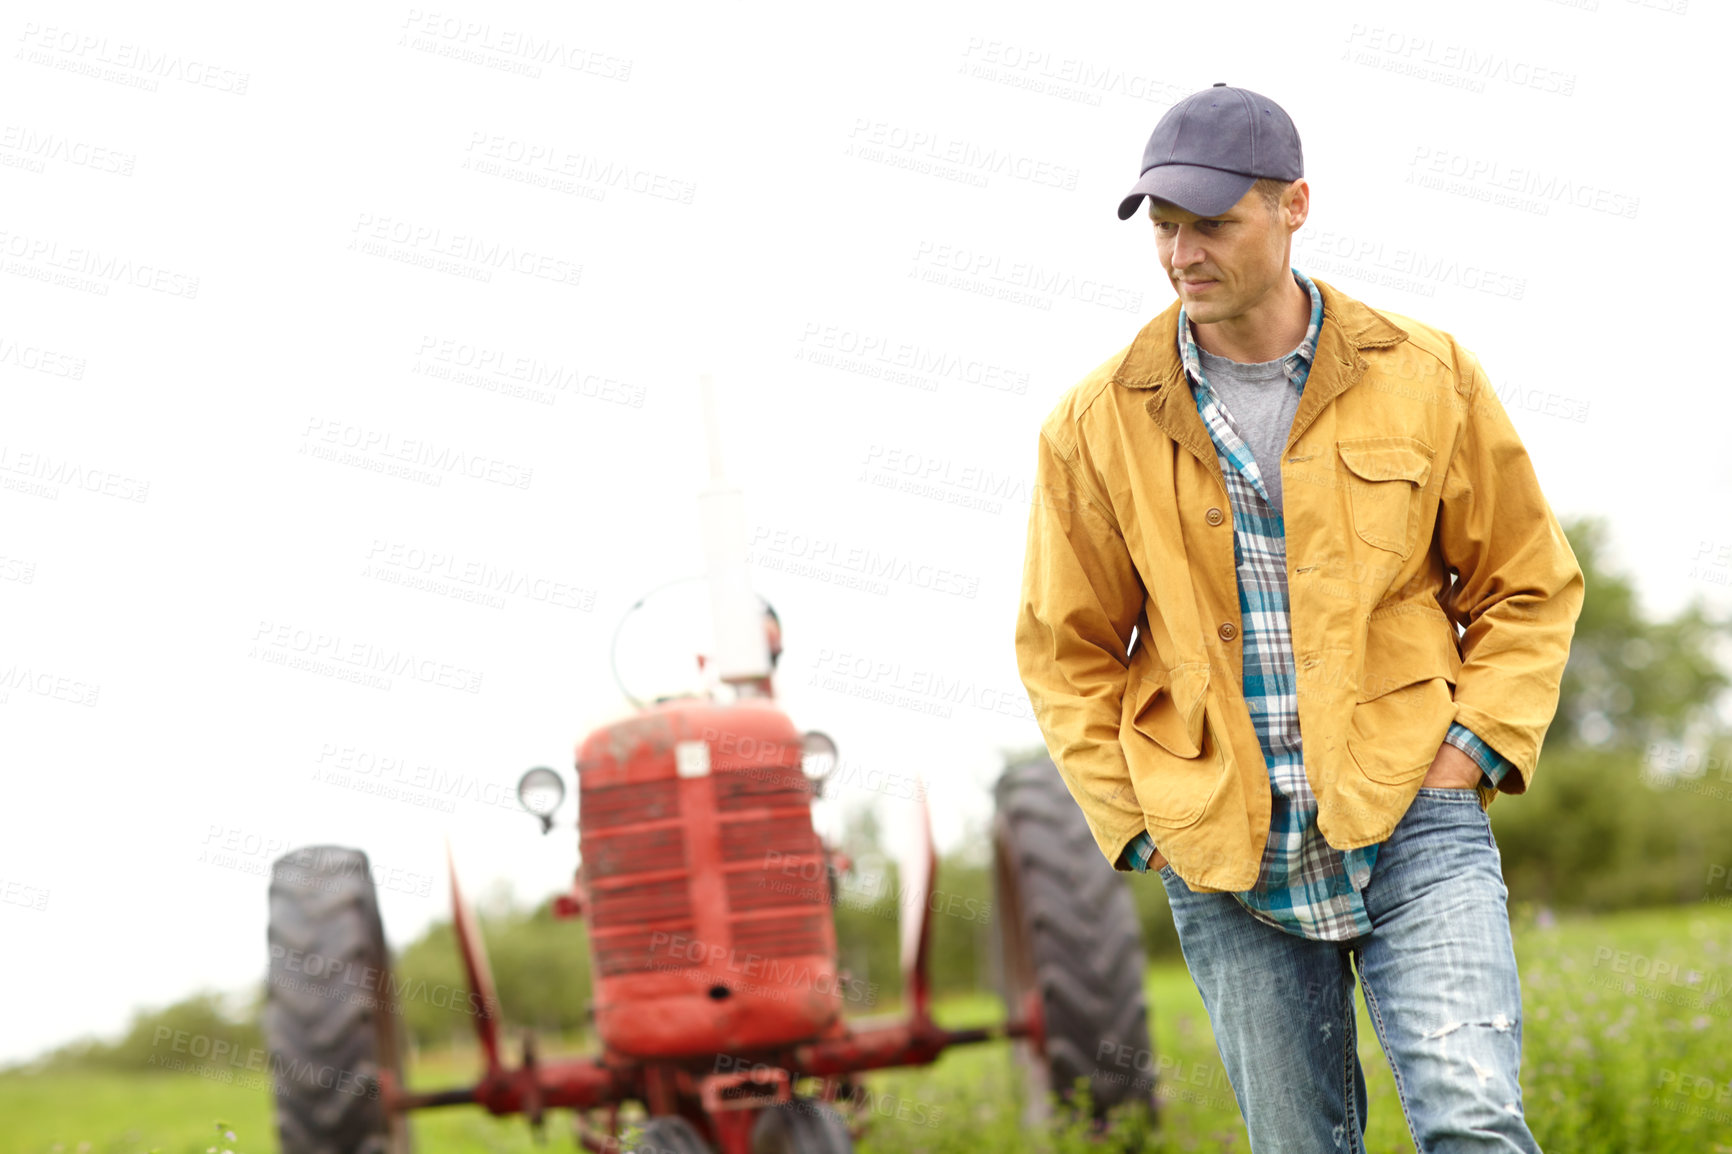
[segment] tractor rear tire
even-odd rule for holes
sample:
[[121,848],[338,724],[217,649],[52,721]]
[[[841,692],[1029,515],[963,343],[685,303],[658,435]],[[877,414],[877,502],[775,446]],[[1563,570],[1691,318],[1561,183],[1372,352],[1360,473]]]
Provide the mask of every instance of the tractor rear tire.
[[262,1023],[274,1080],[277,1127],[282,1154],[407,1154],[411,1147],[407,1116],[388,1113],[381,1102],[377,1074],[389,1069],[401,1087],[403,1041],[375,889],[365,854],[357,850],[325,846],[299,849],[274,862],[269,893],[269,981]]
[[632,1154],[712,1154],[711,1147],[685,1118],[677,1116],[657,1116],[646,1121],[631,1149]]
[[796,1099],[761,1111],[754,1125],[752,1136],[752,1154],[853,1154],[853,1140],[844,1117],[826,1102],[810,1099]]
[[1046,1119],[1051,1093],[1070,1102],[1077,1078],[1087,1078],[1093,1118],[1098,1125],[1110,1108],[1134,1101],[1155,1112],[1154,1066],[1143,980],[1146,966],[1135,902],[1125,881],[1103,858],[1084,816],[1049,757],[1007,767],[996,786],[996,814],[993,828],[995,903],[1001,989],[1011,1020],[1021,1018],[1032,993],[1038,993],[1044,1036],[1042,1045],[1019,1039],[1016,1049],[1028,1075],[1028,1122]]

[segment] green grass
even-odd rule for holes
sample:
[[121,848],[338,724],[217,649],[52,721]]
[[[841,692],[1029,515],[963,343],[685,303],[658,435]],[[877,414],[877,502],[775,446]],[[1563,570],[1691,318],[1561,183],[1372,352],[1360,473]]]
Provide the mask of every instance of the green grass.
[[[1544,1149],[1572,1154],[1732,1154],[1732,908],[1706,907],[1628,913],[1540,926],[1519,909],[1514,913],[1526,1014],[1523,1086],[1530,1124]],[[192,1072],[0,1075],[0,1154],[203,1154],[211,1145],[240,1154],[263,1154],[275,1148],[268,1092],[250,1071],[229,1069],[226,1081]],[[990,1043],[951,1050],[930,1068],[881,1072],[868,1078],[877,1118],[860,1145],[862,1154],[905,1154],[1045,1148],[1106,1153],[1115,1143],[1091,1145],[1073,1137],[1044,1138],[1021,1124],[1022,1080],[1006,1044]],[[1239,1119],[1200,1001],[1182,964],[1152,965],[1146,978],[1161,1074],[1162,1127],[1145,1148],[1152,1153],[1246,1151]],[[416,1142],[423,1154],[533,1151],[536,1147],[521,1119],[494,1119],[477,1110],[453,1108],[416,1117]],[[1388,1069],[1361,1008],[1361,1051],[1370,1097],[1367,1148],[1374,1154],[1412,1151]],[[468,1052],[422,1054],[409,1071],[412,1086],[429,1090],[472,1080],[476,1059]],[[947,1025],[987,1024],[1003,1017],[995,998],[976,996],[945,1000],[937,1015]],[[552,1147],[570,1149],[566,1116],[556,1113],[548,1120]],[[237,1142],[219,1141],[218,1120],[235,1130]]]

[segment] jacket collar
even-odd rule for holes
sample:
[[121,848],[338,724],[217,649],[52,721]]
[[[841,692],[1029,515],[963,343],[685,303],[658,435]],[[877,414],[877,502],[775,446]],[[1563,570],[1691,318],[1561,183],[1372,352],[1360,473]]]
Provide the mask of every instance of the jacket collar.
[[[1145,408],[1168,435],[1218,470],[1213,446],[1197,411],[1177,350],[1177,327],[1181,303],[1176,299],[1138,333],[1111,379],[1117,386],[1150,391]],[[1312,277],[1323,299],[1324,315],[1310,377],[1294,423],[1294,435],[1307,426],[1322,407],[1357,380],[1366,366],[1359,350],[1390,346],[1408,338],[1403,330],[1371,308],[1334,288],[1323,279]]]

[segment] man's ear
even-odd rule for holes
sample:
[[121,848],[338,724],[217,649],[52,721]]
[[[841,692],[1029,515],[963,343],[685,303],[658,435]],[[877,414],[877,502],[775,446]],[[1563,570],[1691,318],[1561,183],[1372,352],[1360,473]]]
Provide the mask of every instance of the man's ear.
[[1309,213],[1309,187],[1307,182],[1301,178],[1291,184],[1282,197],[1281,210],[1284,221],[1290,230],[1295,230],[1304,223]]

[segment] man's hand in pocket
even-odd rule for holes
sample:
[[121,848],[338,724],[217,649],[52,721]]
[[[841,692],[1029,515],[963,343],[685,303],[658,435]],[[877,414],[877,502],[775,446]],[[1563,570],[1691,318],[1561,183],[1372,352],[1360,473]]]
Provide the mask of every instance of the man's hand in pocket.
[[1422,788],[1448,788],[1473,789],[1480,783],[1481,770],[1471,757],[1453,745],[1446,743],[1440,747],[1422,784]]

